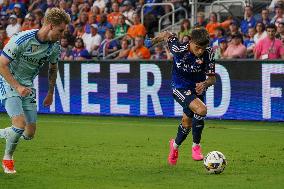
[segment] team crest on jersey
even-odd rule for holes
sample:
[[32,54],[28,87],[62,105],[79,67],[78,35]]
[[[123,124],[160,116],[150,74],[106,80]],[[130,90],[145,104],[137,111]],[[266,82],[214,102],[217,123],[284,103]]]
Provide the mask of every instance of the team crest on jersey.
[[40,46],[38,45],[31,45],[31,52],[33,53],[39,50]]

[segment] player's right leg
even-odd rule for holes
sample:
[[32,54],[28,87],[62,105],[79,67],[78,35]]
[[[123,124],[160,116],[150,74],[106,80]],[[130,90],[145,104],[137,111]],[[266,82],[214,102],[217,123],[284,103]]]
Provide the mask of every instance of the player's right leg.
[[192,94],[190,90],[177,89],[173,89],[173,96],[176,101],[183,107],[183,112],[184,110],[182,121],[179,125],[178,128],[176,138],[170,140],[170,152],[168,158],[168,163],[171,165],[176,165],[178,157],[178,149],[179,147],[187,137],[189,133],[191,130],[192,122],[191,124],[193,114],[191,110],[189,109],[188,104],[196,98],[196,96]]
[[11,97],[7,98],[4,102],[6,111],[12,120],[12,126],[10,127],[5,128],[5,136],[6,142],[5,151],[2,163],[2,167],[3,167],[5,173],[9,173],[11,174],[16,173],[14,166],[13,154],[15,150],[19,140],[24,131],[26,124],[24,113],[22,106],[22,102],[21,98],[16,96],[17,97]]

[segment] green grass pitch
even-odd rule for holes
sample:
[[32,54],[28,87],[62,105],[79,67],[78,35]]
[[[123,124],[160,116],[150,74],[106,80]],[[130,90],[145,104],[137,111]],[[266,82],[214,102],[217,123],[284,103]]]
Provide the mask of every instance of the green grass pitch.
[[[134,189],[138,188],[145,189],[208,189],[222,188],[227,189],[265,189],[284,188],[284,123],[207,120],[202,142],[204,154],[214,150],[221,151],[227,158],[228,164],[224,172],[219,175],[211,175],[207,174],[202,162],[196,162],[191,159],[191,148],[192,136],[188,137],[180,149],[180,154],[177,166],[171,167],[167,165],[168,147],[168,142],[170,138],[175,136],[179,119],[117,117],[76,116],[42,115],[39,117],[37,134],[35,139],[31,141],[21,141],[15,154],[17,175],[6,175],[0,170],[0,189],[102,189],[125,188]],[[5,127],[11,123],[6,114],[1,114],[0,129]],[[5,150],[3,138],[0,143],[1,153]]]

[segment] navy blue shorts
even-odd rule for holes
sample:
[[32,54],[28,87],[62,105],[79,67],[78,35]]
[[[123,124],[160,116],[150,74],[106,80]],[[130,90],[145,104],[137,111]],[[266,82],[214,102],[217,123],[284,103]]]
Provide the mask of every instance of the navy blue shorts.
[[198,96],[190,90],[188,89],[173,89],[173,96],[176,101],[183,107],[183,111],[188,117],[192,118],[194,114],[192,110],[189,107],[189,105],[194,99],[199,98],[203,103],[204,101],[204,95]]

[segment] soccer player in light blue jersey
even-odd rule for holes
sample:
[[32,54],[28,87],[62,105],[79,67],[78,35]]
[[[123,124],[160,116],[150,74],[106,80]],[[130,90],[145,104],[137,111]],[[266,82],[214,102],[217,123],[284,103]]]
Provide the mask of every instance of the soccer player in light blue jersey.
[[0,73],[2,76],[0,83],[0,92],[3,97],[3,103],[8,114],[12,121],[12,126],[0,130],[0,137],[6,139],[5,153],[3,158],[2,165],[5,173],[16,173],[14,166],[13,154],[21,136],[27,140],[31,140],[34,136],[36,129],[37,113],[36,96],[36,92],[33,86],[33,80],[38,74],[40,69],[44,63],[49,63],[49,77],[48,75],[49,84],[48,93],[43,102],[44,106],[50,106],[53,101],[54,86],[55,86],[57,74],[57,64],[60,53],[60,47],[58,42],[66,26],[70,21],[69,15],[63,10],[56,8],[52,8],[45,15],[42,28],[38,30],[29,30],[15,34],[4,48],[1,56],[0,57]]

